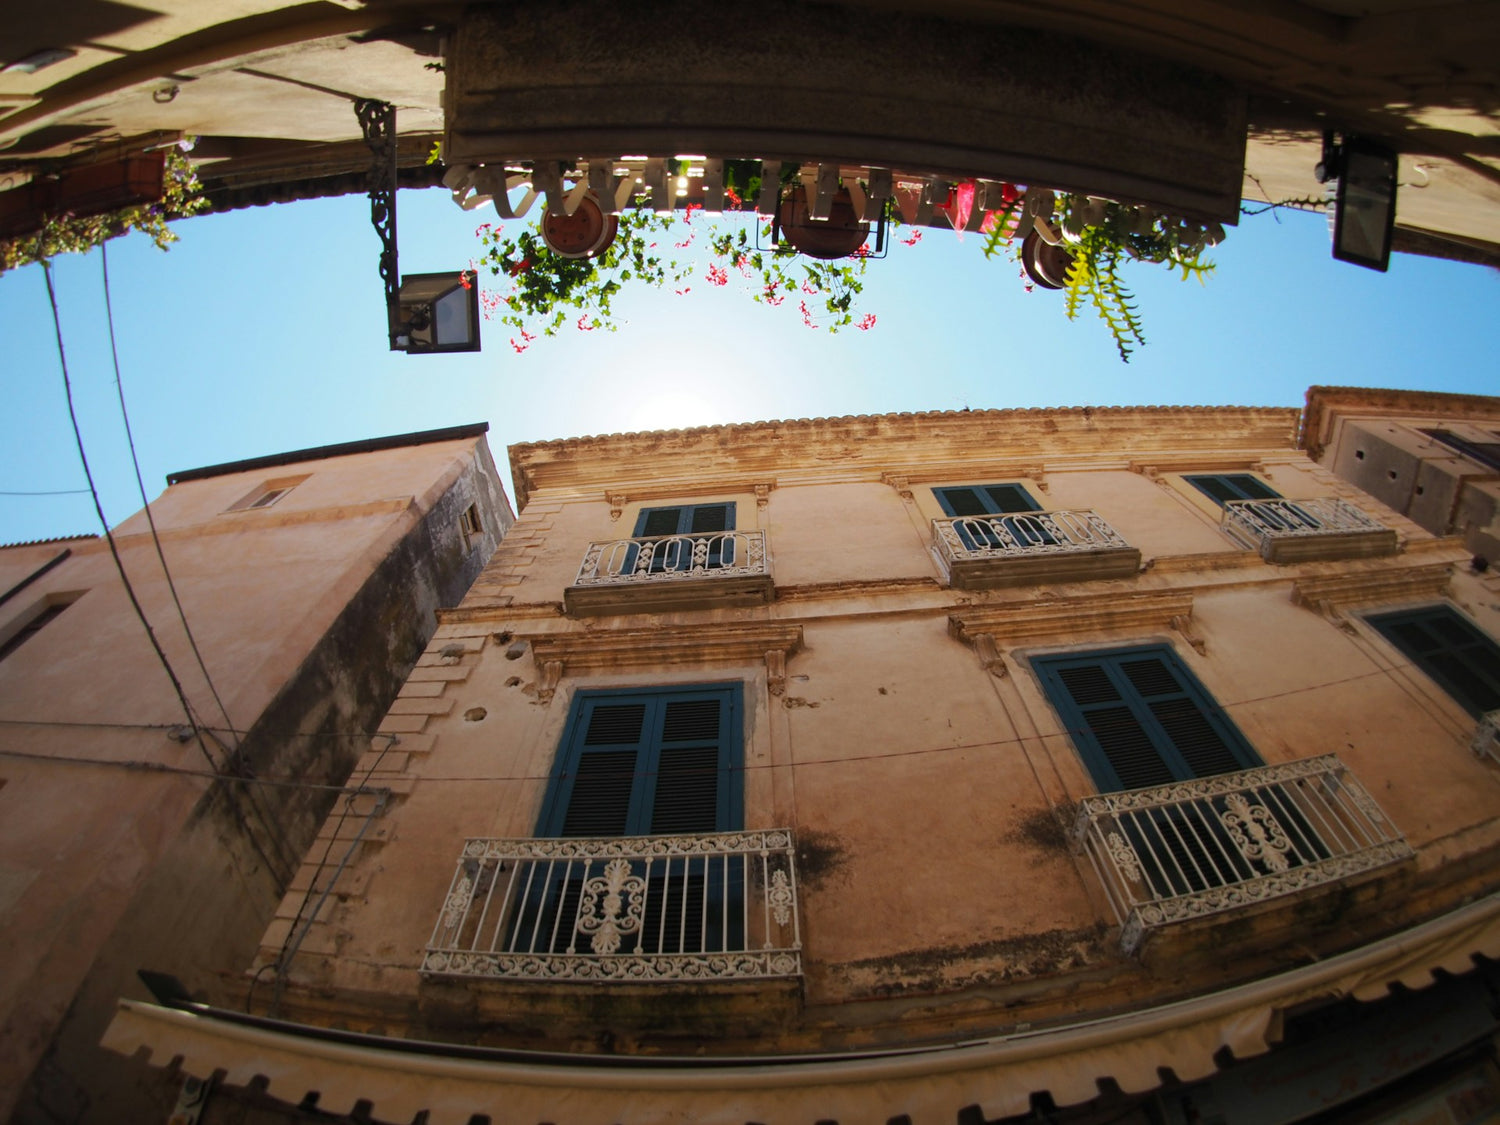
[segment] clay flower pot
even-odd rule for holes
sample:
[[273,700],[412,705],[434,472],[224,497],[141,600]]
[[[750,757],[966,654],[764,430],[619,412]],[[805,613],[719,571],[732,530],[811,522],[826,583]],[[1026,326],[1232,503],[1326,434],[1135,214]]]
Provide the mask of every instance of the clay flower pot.
[[541,235],[546,245],[560,257],[573,259],[598,257],[604,253],[614,241],[618,230],[618,217],[602,211],[591,193],[584,198],[571,216],[549,205],[544,212],[541,224]]
[[812,219],[808,211],[805,192],[798,186],[785,196],[780,205],[778,215],[779,225],[788,242],[800,252],[814,258],[833,260],[849,256],[865,243],[869,232],[869,224],[856,218],[848,188],[841,188],[833,198],[829,218],[825,220]]

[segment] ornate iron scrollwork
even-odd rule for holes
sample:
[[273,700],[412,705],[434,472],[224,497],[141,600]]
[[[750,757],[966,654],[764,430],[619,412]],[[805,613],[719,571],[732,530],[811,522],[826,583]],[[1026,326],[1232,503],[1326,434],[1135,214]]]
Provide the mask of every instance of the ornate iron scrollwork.
[[400,282],[398,261],[396,209],[397,174],[397,150],[396,111],[394,105],[374,99],[359,99],[353,107],[364,138],[373,155],[368,191],[371,207],[371,222],[381,241],[379,269],[385,292],[387,309],[395,308]]

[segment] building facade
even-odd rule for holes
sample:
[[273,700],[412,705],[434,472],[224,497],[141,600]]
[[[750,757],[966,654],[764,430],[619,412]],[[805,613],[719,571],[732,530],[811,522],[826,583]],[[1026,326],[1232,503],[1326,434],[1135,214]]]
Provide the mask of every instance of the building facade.
[[1432,1122],[1479,1120],[1499,1103],[1488,958],[1500,954],[1500,766],[1472,748],[1480,718],[1500,704],[1500,598],[1457,539],[1433,533],[1307,457],[1295,409],[1083,409],[889,415],[737,425],[526,444],[509,451],[520,516],[477,583],[442,623],[379,730],[392,738],[360,763],[361,802],[330,819],[267,932],[233,1009],[170,1002],[123,1004],[105,1044],[220,1085],[188,1084],[206,1122],[344,1116],[386,1122],[858,1122],[1276,1122],[1436,1105]]
[[488,426],[477,425],[302,451],[175,474],[148,510],[112,529],[121,570],[101,537],[0,547],[0,906],[6,953],[0,965],[0,1119],[22,1122],[165,1120],[167,1109],[137,1069],[97,1045],[119,995],[148,996],[135,972],[173,965],[216,997],[218,973],[242,969],[349,772],[437,624],[436,611],[457,604],[514,518],[483,436]]

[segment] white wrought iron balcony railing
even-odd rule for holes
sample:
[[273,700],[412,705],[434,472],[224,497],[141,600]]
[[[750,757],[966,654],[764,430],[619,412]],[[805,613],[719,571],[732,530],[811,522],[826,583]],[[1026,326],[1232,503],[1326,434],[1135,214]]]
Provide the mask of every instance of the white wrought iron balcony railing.
[[633,982],[791,977],[802,972],[792,832],[777,830],[657,837],[527,839],[470,839],[465,844],[423,961],[423,973],[543,981],[614,981]]
[[1284,498],[1229,501],[1224,504],[1221,525],[1228,534],[1242,545],[1276,562],[1276,556],[1297,554],[1312,557],[1327,557],[1314,541],[1347,543],[1356,547],[1351,553],[1358,555],[1391,553],[1397,548],[1396,533],[1346,501],[1335,497],[1293,500]]
[[1277,899],[1410,858],[1414,853],[1368,793],[1334,754],[1220,775],[1164,786],[1087,797],[1080,803],[1072,834],[1074,843],[1089,856],[1123,928],[1122,946],[1134,953],[1152,929]]
[[590,543],[574,583],[563,593],[569,612],[582,614],[659,612],[705,606],[763,604],[775,597],[765,532],[759,529],[630,539]]
[[933,521],[934,544],[954,586],[974,588],[1036,581],[1118,577],[1134,574],[1139,567],[1141,553],[1095,512],[1088,510],[1057,510],[937,519]]
[[727,578],[768,574],[765,533],[761,529],[620,540],[590,543],[575,582],[576,586],[631,584],[650,584],[709,578]]

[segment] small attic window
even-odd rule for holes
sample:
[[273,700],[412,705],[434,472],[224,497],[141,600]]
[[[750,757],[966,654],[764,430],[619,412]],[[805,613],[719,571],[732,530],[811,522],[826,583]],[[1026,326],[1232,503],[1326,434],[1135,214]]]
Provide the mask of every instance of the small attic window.
[[462,514],[459,521],[459,529],[466,550],[470,550],[474,546],[475,540],[483,536],[484,530],[477,504],[471,504]]
[[231,511],[240,511],[269,508],[299,484],[308,479],[307,475],[293,477],[284,477],[265,481],[243,497],[227,510]]

